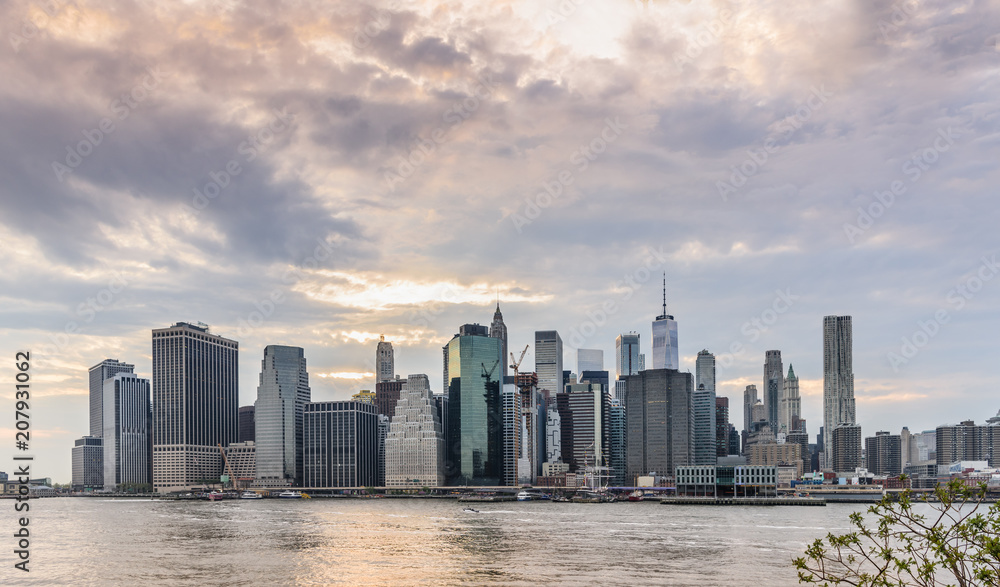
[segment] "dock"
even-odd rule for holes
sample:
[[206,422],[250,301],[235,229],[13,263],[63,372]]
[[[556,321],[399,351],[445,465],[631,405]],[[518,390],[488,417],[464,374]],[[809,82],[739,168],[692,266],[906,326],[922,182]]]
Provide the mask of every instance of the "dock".
[[727,506],[825,506],[827,501],[823,499],[794,497],[790,498],[773,498],[759,497],[737,498],[689,497],[669,497],[660,499],[660,504],[679,505],[704,505]]

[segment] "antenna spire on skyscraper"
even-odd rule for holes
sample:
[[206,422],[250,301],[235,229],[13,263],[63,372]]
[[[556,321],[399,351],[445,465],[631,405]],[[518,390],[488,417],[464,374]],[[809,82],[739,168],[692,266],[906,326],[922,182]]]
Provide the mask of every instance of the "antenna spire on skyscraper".
[[667,315],[666,292],[666,288],[665,271],[663,274],[663,310],[662,315],[666,316]]

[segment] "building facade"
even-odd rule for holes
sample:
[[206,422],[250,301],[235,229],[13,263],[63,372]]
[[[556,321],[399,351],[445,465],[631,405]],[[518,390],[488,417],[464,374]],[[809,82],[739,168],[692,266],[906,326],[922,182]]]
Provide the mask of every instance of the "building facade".
[[489,336],[500,340],[501,364],[501,372],[502,376],[501,381],[503,382],[508,374],[509,364],[509,357],[507,328],[504,322],[498,301],[489,332]]
[[901,451],[902,440],[900,435],[893,435],[886,431],[878,431],[875,436],[865,438],[865,461],[868,472],[878,476],[884,475],[889,476],[898,476],[903,472]]
[[[826,432],[823,449],[827,463],[825,467],[840,471],[835,464],[838,460],[835,450],[832,432],[842,424],[855,425],[855,406],[852,343],[852,316],[826,316],[823,323],[824,361],[824,428]],[[853,461],[856,456],[852,453],[838,462]],[[858,458],[860,455],[860,435],[858,441]]]
[[244,488],[254,484],[258,484],[256,470],[256,450],[254,441],[250,440],[230,444],[225,450],[226,456],[234,478],[232,481],[236,487]]
[[72,452],[72,481],[71,486],[74,491],[90,491],[104,489],[103,441],[101,437],[86,436],[76,440]]
[[104,429],[103,418],[103,405],[104,381],[113,377],[119,373],[134,373],[134,365],[121,362],[116,359],[107,359],[89,368],[89,380],[90,436],[100,438],[103,434]]
[[303,433],[305,405],[312,399],[304,350],[299,347],[276,345],[268,345],[264,350],[254,412],[256,423],[255,439],[257,476],[262,484],[275,487],[288,486],[298,486],[302,485]]
[[103,445],[104,489],[111,491],[124,488],[149,490],[152,482],[150,381],[129,372],[120,372],[111,378],[104,381],[103,416]]
[[783,397],[784,381],[784,374],[780,350],[769,350],[765,353],[763,397],[763,402],[767,411],[767,421],[775,432],[787,432],[788,424],[784,419],[781,409]]
[[394,379],[377,383],[373,401],[379,414],[391,418],[394,416],[396,403],[400,397],[402,390],[407,381],[397,377]]
[[607,466],[608,462],[609,444],[608,423],[610,399],[599,384],[578,383],[566,385],[566,391],[557,395],[556,402],[560,418],[562,436],[561,441],[563,462],[569,464],[570,472],[583,473],[588,467]]
[[351,401],[332,401],[328,402],[311,402],[305,405],[304,430],[304,486],[318,488],[357,487],[373,486],[377,483],[378,435],[378,415],[374,405]]
[[604,371],[604,351],[597,349],[577,349],[578,372],[582,376],[585,371]]
[[385,341],[384,336],[380,335],[380,340],[377,346],[376,353],[376,385],[381,382],[387,381],[391,381],[395,379],[394,362],[394,352],[391,342]]
[[448,418],[446,469],[449,485],[500,485],[503,470],[503,420],[501,390],[501,371],[500,340],[486,335],[485,328],[475,329],[475,325],[464,325],[446,346],[445,372],[448,389]]
[[694,416],[692,408],[693,376],[689,373],[662,369],[642,371],[627,378],[628,388],[626,411],[627,433],[627,476],[630,480],[655,473],[662,475],[672,475],[676,467],[691,465],[693,453],[691,442],[694,425]]
[[695,389],[692,399],[692,408],[694,412],[693,465],[715,465],[717,456],[716,399],[716,359],[714,355],[706,350],[701,350],[696,357],[695,382]]
[[767,444],[757,444],[750,447],[748,458],[749,464],[758,466],[787,465],[795,467],[796,478],[802,477],[803,465],[801,448],[800,444],[785,444],[769,443]]
[[238,442],[255,441],[255,406],[251,405],[249,406],[243,406],[238,409]]
[[238,430],[238,342],[210,333],[206,325],[180,322],[168,328],[152,330],[153,456],[153,484],[157,492],[181,491],[210,482],[217,482],[222,470],[222,458],[219,448],[237,440]]
[[628,376],[636,374],[645,368],[641,365],[640,354],[640,336],[636,333],[620,334],[616,339],[616,379],[620,380]]
[[662,314],[656,317],[652,325],[652,369],[668,369],[675,370],[679,369],[678,330],[677,323],[672,315],[667,314],[664,283],[664,298]]
[[535,372],[538,378],[538,391],[547,391],[553,395],[562,391],[564,382],[563,377],[563,342],[557,331],[552,330],[548,331],[535,331]]
[[862,439],[860,426],[855,424],[841,424],[832,430],[831,438],[834,457],[833,465],[833,471],[843,474],[852,473],[858,468],[863,466],[861,455],[861,447]]
[[434,403],[427,375],[409,375],[397,402],[385,442],[386,462],[386,487],[439,487],[445,485],[445,439],[439,413]]
[[801,415],[801,400],[799,384],[799,380],[795,374],[792,365],[790,365],[787,376],[784,378],[781,405],[781,419],[786,425],[786,432],[788,433],[800,431],[805,432],[802,422]]
[[716,446],[716,457],[724,457],[729,455],[729,401],[727,397],[716,397],[715,406]]

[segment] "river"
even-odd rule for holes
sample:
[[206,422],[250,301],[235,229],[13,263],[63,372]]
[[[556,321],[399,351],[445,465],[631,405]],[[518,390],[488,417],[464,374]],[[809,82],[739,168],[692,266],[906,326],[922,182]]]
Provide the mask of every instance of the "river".
[[472,504],[480,513],[468,513],[455,500],[387,499],[238,500],[219,502],[81,498],[51,498],[31,501],[31,573],[13,570],[12,554],[4,555],[3,584],[104,586],[328,585],[617,585],[777,586],[798,584],[792,562],[814,538],[848,530],[848,514],[865,506],[833,504],[824,507],[727,507],[662,505],[654,503],[583,504],[538,502]]

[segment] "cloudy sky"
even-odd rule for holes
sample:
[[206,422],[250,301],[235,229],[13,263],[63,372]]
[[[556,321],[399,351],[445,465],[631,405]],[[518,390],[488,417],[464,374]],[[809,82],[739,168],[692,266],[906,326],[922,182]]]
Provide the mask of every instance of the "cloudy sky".
[[[441,391],[441,346],[466,322],[489,323],[498,291],[513,351],[525,347],[538,329],[558,329],[566,343],[565,366],[576,370],[576,347],[604,349],[611,370],[615,336],[637,330],[648,356],[651,320],[660,312],[661,276],[666,273],[669,310],[678,319],[683,369],[703,347],[719,355],[719,394],[731,397],[733,422],[742,423],[741,390],[762,380],[764,350],[780,349],[802,380],[803,411],[812,435],[822,422],[822,316],[853,315],[857,413],[865,435],[993,416],[1000,407],[996,353],[1000,294],[997,195],[1000,153],[1000,10],[988,1],[648,2],[621,0],[314,2],[78,2],[13,1],[0,4],[0,300],[0,344],[10,382],[15,351],[33,351],[32,440],[37,472],[68,483],[72,441],[88,432],[86,368],[108,357],[133,362],[146,377],[151,372],[151,329],[196,320],[240,342],[240,404],[253,403],[264,345],[285,343],[305,347],[315,400],[342,398],[371,385],[375,344],[381,333],[394,343],[398,373],[427,373]],[[0,429],[5,447],[13,443],[13,393],[5,393]]]

